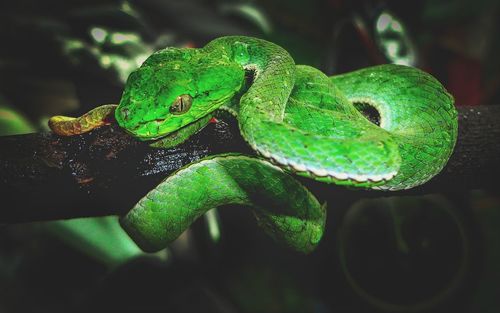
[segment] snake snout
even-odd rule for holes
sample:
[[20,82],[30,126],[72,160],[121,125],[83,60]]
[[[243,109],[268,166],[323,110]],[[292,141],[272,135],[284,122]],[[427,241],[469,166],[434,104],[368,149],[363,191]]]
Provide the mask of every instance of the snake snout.
[[121,108],[119,112],[119,115],[120,113],[122,119],[125,121],[129,121],[130,119],[130,110],[127,108]]

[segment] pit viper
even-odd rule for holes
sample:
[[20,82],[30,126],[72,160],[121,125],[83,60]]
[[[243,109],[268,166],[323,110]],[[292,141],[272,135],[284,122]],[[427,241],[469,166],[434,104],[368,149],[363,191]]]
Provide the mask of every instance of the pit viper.
[[457,137],[457,116],[453,98],[433,76],[417,68],[391,64],[379,65],[329,77],[319,70],[307,65],[296,65],[288,52],[278,45],[261,39],[239,36],[217,38],[201,48],[168,48],[155,52],[129,76],[119,105],[103,105],[77,118],[54,116],[49,121],[50,128],[59,135],[81,134],[107,123],[113,115],[119,125],[138,140],[149,141],[156,147],[171,147],[179,144],[206,125],[211,118],[224,112],[236,116],[241,136],[256,155],[229,154],[210,156],[183,167],[168,177],[136,204],[134,208],[121,219],[121,225],[144,251],[155,251],[163,248],[191,225],[193,221],[212,208],[233,204],[251,207],[258,222],[273,238],[299,251],[311,252],[322,238],[327,208],[293,176],[298,175],[322,182],[356,187],[389,190],[408,189],[426,182],[441,171],[452,153]]

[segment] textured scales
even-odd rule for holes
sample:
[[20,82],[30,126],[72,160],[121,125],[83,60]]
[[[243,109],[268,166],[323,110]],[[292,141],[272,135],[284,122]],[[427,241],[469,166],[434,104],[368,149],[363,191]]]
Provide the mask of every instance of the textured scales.
[[[443,168],[452,152],[457,136],[457,118],[452,98],[438,81],[429,74],[414,68],[397,65],[381,65],[329,78],[313,67],[297,65],[286,51],[273,43],[251,37],[222,37],[199,49],[168,48],[155,53],[137,70],[130,75],[115,117],[120,126],[140,140],[158,140],[153,145],[167,147],[178,144],[203,127],[210,118],[220,110],[228,111],[237,117],[242,137],[263,159],[237,155],[226,155],[208,158],[183,168],[168,178],[136,205],[122,220],[122,225],[143,249],[158,250],[178,236],[191,222],[212,207],[233,203],[254,207],[257,217],[273,237],[300,251],[312,251],[323,231],[325,211],[315,198],[299,183],[282,170],[324,182],[350,186],[391,190],[411,188],[429,180]],[[361,112],[366,107],[376,109],[380,122],[379,126],[369,121]],[[187,99],[189,103],[179,103],[180,99]],[[52,128],[57,131],[57,122]]]
[[222,155],[203,159],[180,170],[168,178],[144,197],[122,221],[122,225],[133,239],[146,251],[156,251],[163,248],[170,242],[177,238],[195,220],[210,209],[223,205],[236,204],[248,206],[252,209],[259,223],[274,239],[302,252],[311,252],[318,243],[323,233],[326,214],[325,209],[307,189],[287,173],[263,160],[241,155]]

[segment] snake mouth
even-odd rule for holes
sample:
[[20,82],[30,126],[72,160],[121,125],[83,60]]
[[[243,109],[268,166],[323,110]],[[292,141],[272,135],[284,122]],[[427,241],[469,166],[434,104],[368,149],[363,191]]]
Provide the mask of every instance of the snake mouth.
[[167,114],[148,121],[142,121],[127,130],[128,132],[141,141],[151,141],[161,139],[168,136],[175,136],[180,131],[188,127],[193,127],[193,125],[198,125],[202,129],[208,122],[209,118],[206,124],[204,121],[206,117],[214,115],[211,113],[216,110],[224,104],[231,98],[227,97],[198,108],[194,107],[189,111],[187,113],[180,115]]
[[167,118],[160,118],[142,123],[140,123],[131,129],[127,131],[133,135],[133,136],[142,141],[152,141],[160,139],[169,135],[173,134],[182,128],[177,129],[173,129],[170,131],[160,132],[160,126],[165,122]]

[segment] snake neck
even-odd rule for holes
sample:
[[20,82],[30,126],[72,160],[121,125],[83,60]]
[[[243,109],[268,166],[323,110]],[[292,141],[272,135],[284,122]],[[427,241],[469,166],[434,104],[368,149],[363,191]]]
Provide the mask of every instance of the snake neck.
[[287,100],[291,93],[294,86],[295,78],[295,65],[294,61],[287,51],[275,44],[264,40],[250,37],[231,36],[217,39],[209,43],[205,48],[208,53],[212,53],[215,49],[243,67],[251,79],[251,84],[246,92],[240,99],[240,110],[239,115],[244,119],[249,116],[261,118],[265,120],[282,121]]
[[286,105],[295,83],[295,64],[293,59],[286,50],[275,44],[264,40],[250,37],[231,36],[217,39],[211,42],[204,49],[210,53],[216,50],[230,58],[244,68],[251,80],[246,91],[239,100],[238,117],[240,130],[243,137],[253,149],[262,154],[255,136],[255,131],[259,129],[260,124],[268,122],[282,123]]

